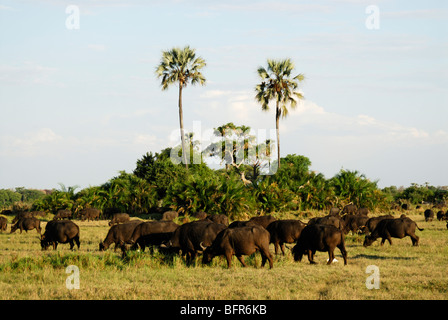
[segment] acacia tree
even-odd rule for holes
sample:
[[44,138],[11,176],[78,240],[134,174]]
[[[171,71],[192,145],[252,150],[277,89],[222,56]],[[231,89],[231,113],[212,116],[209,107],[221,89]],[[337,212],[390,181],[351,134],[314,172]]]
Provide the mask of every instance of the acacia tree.
[[184,161],[186,169],[188,169],[187,152],[186,151],[183,118],[182,97],[182,90],[190,83],[193,85],[198,84],[205,85],[206,80],[200,71],[206,64],[205,60],[200,57],[196,57],[195,49],[191,49],[188,45],[182,49],[177,47],[167,51],[162,51],[162,58],[160,63],[156,69],[156,74],[161,80],[162,90],[166,90],[172,84],[178,83],[179,89],[179,97],[178,101],[179,113],[180,131],[182,146],[183,161]]
[[267,59],[268,68],[259,67],[257,71],[260,77],[262,82],[255,87],[256,95],[256,99],[262,106],[263,111],[269,111],[269,102],[273,100],[276,104],[276,128],[277,140],[278,166],[280,169],[280,148],[279,125],[280,115],[284,118],[289,114],[288,105],[294,109],[297,104],[297,99],[304,99],[303,95],[297,90],[300,82],[304,80],[304,74],[299,74],[293,77],[294,64],[290,59],[280,60],[275,60]]

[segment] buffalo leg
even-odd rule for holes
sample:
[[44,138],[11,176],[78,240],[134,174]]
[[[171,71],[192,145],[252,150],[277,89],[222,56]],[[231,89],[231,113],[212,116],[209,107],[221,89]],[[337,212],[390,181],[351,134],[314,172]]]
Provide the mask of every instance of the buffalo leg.
[[229,269],[231,266],[232,258],[232,254],[225,254],[225,255],[227,261],[227,265]]
[[281,250],[283,255],[285,255],[285,243],[281,243],[280,246]]
[[308,251],[308,259],[311,265],[312,264],[316,264],[315,260],[314,262],[314,257],[315,251],[309,250]]
[[243,267],[247,267],[247,266],[244,261],[243,257],[240,255],[237,256],[237,257],[239,261],[240,261],[243,266]]
[[419,237],[414,234],[415,235],[410,235],[412,242],[413,246],[418,246],[419,238]]
[[344,245],[342,244],[340,245],[338,245],[338,247],[340,250],[344,260],[344,265],[347,265],[347,252]]
[[278,252],[279,242],[278,241],[274,242],[275,255],[276,254],[277,256]]

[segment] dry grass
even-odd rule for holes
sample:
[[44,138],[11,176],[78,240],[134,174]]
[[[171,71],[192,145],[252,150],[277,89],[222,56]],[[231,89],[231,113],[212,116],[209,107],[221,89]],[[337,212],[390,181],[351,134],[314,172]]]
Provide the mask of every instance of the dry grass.
[[[107,221],[91,222],[76,221],[81,230],[81,250],[70,251],[67,245],[60,245],[57,251],[41,251],[36,231],[21,234],[17,231],[13,234],[6,233],[0,234],[0,299],[197,299],[201,300],[226,299],[232,300],[265,299],[283,300],[350,299],[447,299],[448,281],[445,270],[448,263],[448,232],[443,221],[424,222],[422,215],[416,212],[411,216],[425,231],[416,231],[420,238],[420,247],[412,247],[410,238],[396,239],[392,247],[387,243],[381,248],[378,241],[368,248],[362,246],[363,236],[347,235],[348,266],[344,266],[338,250],[335,257],[341,261],[326,266],[327,253],[317,252],[316,257],[317,265],[310,265],[305,257],[301,263],[294,262],[290,253],[285,256],[276,256],[273,270],[259,268],[262,259],[258,254],[246,258],[249,268],[242,268],[235,258],[231,269],[227,269],[223,258],[215,258],[211,266],[202,266],[200,259],[195,266],[186,266],[182,258],[176,256],[166,257],[156,251],[152,256],[147,252],[134,252],[122,260],[120,252],[114,253],[113,249],[106,252],[98,252],[98,243],[103,240],[108,230]],[[77,265],[80,270],[80,290],[67,290],[65,283],[69,275],[64,272],[67,265]],[[380,289],[367,289],[365,283],[367,277],[366,270],[367,265],[377,265],[380,271]]]

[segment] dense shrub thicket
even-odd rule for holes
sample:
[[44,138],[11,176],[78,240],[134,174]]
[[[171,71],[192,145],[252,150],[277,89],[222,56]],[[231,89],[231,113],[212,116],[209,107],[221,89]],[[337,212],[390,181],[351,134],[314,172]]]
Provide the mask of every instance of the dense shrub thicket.
[[211,214],[225,213],[232,219],[244,219],[257,214],[287,211],[326,210],[336,206],[341,207],[350,203],[373,210],[388,210],[393,202],[399,201],[414,204],[426,202],[436,203],[446,201],[448,192],[445,188],[413,184],[407,188],[388,187],[381,190],[377,185],[377,181],[371,181],[358,171],[342,170],[329,180],[322,174],[310,170],[311,162],[307,157],[293,154],[282,158],[280,169],[273,175],[256,174],[253,165],[228,166],[224,169],[213,170],[203,163],[190,165],[188,170],[181,164],[173,164],[169,157],[170,149],[166,149],[157,154],[148,153],[138,160],[134,171],[130,174],[123,171],[102,185],[86,188],[76,192],[77,186],[67,188],[61,184],[61,188],[46,195],[40,191],[21,188],[14,190],[0,190],[0,205],[4,210],[25,202],[31,210],[40,210],[55,213],[61,209],[69,209],[76,213],[84,208],[95,207],[104,211],[127,212],[134,215],[149,214],[161,207],[176,210],[182,215],[193,215],[201,210]]

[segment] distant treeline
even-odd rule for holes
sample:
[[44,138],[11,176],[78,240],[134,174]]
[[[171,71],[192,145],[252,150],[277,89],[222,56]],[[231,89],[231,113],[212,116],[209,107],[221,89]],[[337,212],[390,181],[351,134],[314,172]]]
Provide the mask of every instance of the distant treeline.
[[61,209],[68,209],[77,212],[85,208],[92,207],[107,211],[126,212],[135,215],[160,212],[160,208],[176,210],[183,215],[191,215],[203,210],[209,214],[226,213],[232,220],[265,213],[287,211],[326,210],[332,207],[342,207],[350,203],[373,210],[389,210],[394,202],[414,204],[445,202],[448,198],[448,188],[414,184],[407,188],[391,186],[380,190],[376,181],[372,181],[357,171],[342,170],[329,180],[322,174],[310,170],[311,162],[306,156],[291,154],[281,159],[281,166],[274,175],[260,175],[255,165],[227,166],[223,169],[213,170],[204,163],[190,165],[188,170],[181,164],[174,164],[170,159],[171,149],[167,148],[159,153],[148,153],[138,160],[135,169],[132,173],[122,172],[102,185],[86,188],[76,192],[77,186],[67,187],[60,183],[61,188],[46,192],[22,188],[0,190],[0,208],[5,209],[17,209],[42,210],[54,214]]

